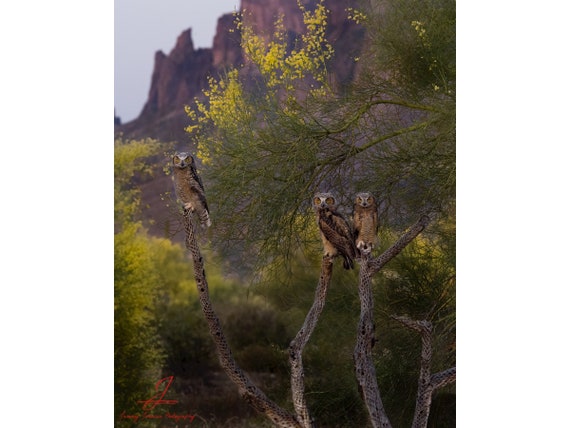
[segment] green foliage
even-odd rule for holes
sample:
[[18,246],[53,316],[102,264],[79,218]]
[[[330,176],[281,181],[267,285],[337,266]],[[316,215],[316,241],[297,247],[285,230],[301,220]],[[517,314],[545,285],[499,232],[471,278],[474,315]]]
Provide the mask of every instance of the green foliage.
[[[217,230],[218,248],[232,252],[256,252],[259,266],[276,257],[284,259],[297,251],[306,251],[313,214],[310,208],[311,195],[318,190],[330,190],[337,194],[347,214],[351,209],[354,192],[368,189],[381,200],[382,224],[402,229],[415,220],[420,212],[435,212],[452,220],[455,195],[455,116],[454,69],[455,5],[445,0],[398,0],[385,5],[381,14],[372,7],[363,11],[348,10],[351,19],[364,24],[367,30],[367,48],[361,59],[361,71],[352,87],[337,92],[326,79],[326,63],[334,52],[324,37],[327,15],[322,2],[310,17],[305,16],[306,32],[289,45],[283,34],[282,19],[277,20],[273,37],[257,35],[241,21],[242,44],[249,53],[249,62],[259,70],[260,82],[253,86],[237,68],[218,81],[211,79],[207,103],[197,102],[197,109],[186,108],[195,124],[188,129],[200,149],[199,155],[208,167],[204,172],[207,178],[209,203],[222,227]],[[297,76],[290,68],[294,56],[303,52],[317,68],[295,61],[303,78],[291,79],[286,76]]]
[[114,146],[114,206],[115,228],[120,229],[125,225],[134,222],[139,212],[140,196],[140,192],[133,184],[134,179],[143,175],[151,174],[152,166],[148,161],[150,157],[158,153],[160,146],[156,140],[149,139],[141,140],[129,140],[125,141],[120,138],[115,140]]
[[[456,46],[455,31],[455,0],[389,0],[381,3],[385,13],[374,13],[373,8],[378,7],[371,2],[366,13],[371,18],[366,21],[372,47],[364,62],[370,68],[374,67],[383,70],[394,83],[394,87],[408,92],[409,96],[415,95],[420,99],[436,95],[455,97],[455,50]],[[375,27],[382,30],[374,31]]]
[[153,142],[124,142],[118,139],[115,143],[115,224],[116,230],[114,244],[114,328],[115,392],[115,406],[116,420],[122,412],[133,413],[139,409],[136,401],[148,398],[154,384],[159,377],[163,358],[163,352],[159,341],[157,321],[154,315],[154,309],[157,297],[156,282],[158,277],[152,263],[152,250],[140,222],[135,220],[138,208],[138,191],[130,185],[133,175],[149,171],[143,159],[153,154],[157,147]]
[[[377,335],[379,340],[375,363],[380,387],[384,394],[384,404],[393,424],[397,426],[409,426],[413,418],[414,399],[417,389],[421,348],[421,336],[392,318],[391,315],[406,315],[412,319],[421,320],[428,320],[433,323],[434,333],[433,340],[432,373],[452,367],[456,364],[455,357],[455,271],[454,258],[447,252],[448,240],[439,237],[420,235],[392,262],[379,280],[374,295],[375,301],[380,302],[376,317]],[[442,410],[439,418],[448,418],[449,414]],[[449,386],[442,393],[455,391],[454,386]]]

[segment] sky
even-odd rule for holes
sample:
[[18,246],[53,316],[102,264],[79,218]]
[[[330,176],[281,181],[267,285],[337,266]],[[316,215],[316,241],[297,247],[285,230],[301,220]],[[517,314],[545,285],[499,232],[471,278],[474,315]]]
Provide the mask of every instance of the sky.
[[218,18],[223,15],[239,9],[240,0],[114,0],[114,100],[115,114],[121,118],[122,124],[134,119],[140,114],[148,95],[156,51],[160,50],[167,54],[172,50],[179,35],[188,28],[192,28],[192,37],[195,49],[212,47]]

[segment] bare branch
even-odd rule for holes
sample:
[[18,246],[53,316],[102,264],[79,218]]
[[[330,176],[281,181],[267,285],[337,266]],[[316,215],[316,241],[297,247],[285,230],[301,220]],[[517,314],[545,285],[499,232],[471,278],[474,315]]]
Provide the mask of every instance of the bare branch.
[[430,383],[433,389],[434,390],[445,386],[456,381],[456,367],[451,368],[447,369],[432,375],[431,378]]
[[331,258],[325,256],[322,260],[321,274],[315,293],[315,298],[312,306],[307,315],[303,325],[290,345],[289,352],[289,359],[291,367],[291,384],[293,401],[298,420],[301,426],[308,428],[312,427],[313,425],[306,403],[304,392],[304,372],[302,360],[302,352],[313,332],[325,304],[327,290],[331,280],[333,264]]
[[396,243],[395,243],[382,254],[369,262],[370,275],[376,274],[380,269],[397,255],[416,237],[424,230],[431,220],[429,216],[424,214],[420,218],[411,228],[400,237]]
[[413,320],[406,316],[397,316],[393,315],[390,317],[404,324],[407,327],[416,331],[420,333],[424,332],[431,333],[432,329],[432,325],[429,321],[423,320],[421,321]]
[[211,304],[203,261],[199,247],[196,240],[194,224],[190,212],[186,211],[183,216],[184,227],[186,234],[186,247],[190,251],[193,261],[195,280],[199,295],[199,300],[209,328],[210,334],[214,341],[221,366],[232,381],[238,388],[239,392],[243,399],[259,412],[264,414],[272,420],[278,427],[295,428],[301,427],[295,417],[272,401],[250,380],[237,364],[232,355],[231,350],[223,332],[220,322]]

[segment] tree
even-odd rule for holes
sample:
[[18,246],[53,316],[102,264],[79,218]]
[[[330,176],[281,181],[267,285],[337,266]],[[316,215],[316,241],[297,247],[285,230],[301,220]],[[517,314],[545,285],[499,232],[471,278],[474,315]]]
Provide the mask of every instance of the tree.
[[[455,172],[454,1],[399,0],[388,2],[380,12],[370,5],[364,14],[351,9],[350,17],[367,25],[366,49],[359,59],[360,71],[354,84],[347,88],[335,88],[327,79],[326,64],[333,47],[325,40],[327,11],[321,0],[312,12],[301,6],[307,30],[296,43],[288,46],[281,20],[277,20],[274,38],[258,36],[247,25],[247,15],[238,19],[243,48],[249,60],[245,67],[232,69],[219,80],[210,79],[210,87],[205,93],[208,101],[186,109],[194,122],[188,128],[205,166],[209,202],[223,228],[216,233],[226,249],[252,250],[271,259],[278,256],[286,257],[296,250],[306,248],[305,234],[312,220],[309,201],[314,192],[323,188],[333,190],[345,204],[352,204],[352,194],[365,188],[381,198],[382,223],[401,228],[410,223],[419,212],[437,212],[444,217],[454,218]],[[268,260],[260,258],[260,266]]]
[[[382,301],[380,308],[404,327],[421,334],[420,382],[413,426],[425,426],[432,392],[456,377],[454,369],[431,374],[434,322],[444,335],[437,343],[449,343],[454,335],[455,148],[455,2],[446,0],[394,0],[377,7],[375,3],[349,12],[349,18],[364,24],[367,30],[366,48],[357,60],[362,65],[353,85],[340,88],[327,80],[326,65],[334,50],[326,40],[327,9],[321,0],[312,11],[300,5],[307,31],[295,42],[289,45],[281,20],[277,20],[274,35],[257,36],[247,24],[247,16],[238,16],[237,26],[249,62],[241,69],[231,69],[220,80],[211,79],[206,101],[186,110],[194,123],[188,128],[197,145],[204,165],[208,196],[217,226],[215,239],[224,245],[223,252],[257,254],[247,259],[263,277],[280,270],[266,270],[268,264],[286,269],[297,253],[313,254],[320,251],[309,201],[317,190],[333,190],[348,207],[355,191],[369,190],[381,199],[382,236],[400,235],[411,223],[415,225],[380,256],[360,258],[358,279],[361,313],[354,356],[358,380],[373,426],[390,426],[376,380],[376,365],[383,360],[371,352],[376,339],[373,287],[374,275],[430,223],[424,234],[426,246],[437,245],[445,264],[446,282],[430,281],[407,294],[417,298],[410,313],[409,306]],[[293,398],[297,423],[306,427],[311,424],[304,394],[302,352],[320,316],[333,266],[324,259],[314,304],[291,347]],[[240,372],[222,340],[221,327],[208,301],[201,257],[194,258],[196,280],[212,336],[218,341],[222,366],[232,373]],[[233,374],[243,396],[258,409],[286,422],[291,415],[280,413],[246,378]],[[381,286],[387,287],[408,280],[404,266],[395,266]],[[409,258],[413,267],[427,254],[420,251]],[[432,258],[423,272],[438,271]],[[201,253],[189,238],[187,244],[195,256]],[[188,237],[192,236],[191,227],[187,226]]]

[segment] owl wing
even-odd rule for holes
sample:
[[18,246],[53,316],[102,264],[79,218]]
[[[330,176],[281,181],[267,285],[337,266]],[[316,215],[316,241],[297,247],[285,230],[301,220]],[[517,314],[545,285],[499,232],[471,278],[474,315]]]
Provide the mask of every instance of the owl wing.
[[201,203],[207,211],[209,211],[206,200],[204,187],[201,178],[198,174],[196,169],[193,163],[190,167],[190,172],[193,179],[193,182],[191,186],[194,190],[198,197]]
[[375,227],[375,233],[378,233],[379,228],[378,223],[378,209],[376,206],[373,212],[373,219]]
[[339,214],[328,210],[319,216],[319,225],[322,232],[326,239],[332,243],[339,252],[350,259],[353,259],[356,255],[356,251],[352,237],[352,233],[348,224],[344,218]]
[[357,238],[359,234],[361,226],[361,217],[359,212],[358,211],[358,205],[354,203],[353,210],[353,234],[352,232],[353,240]]

